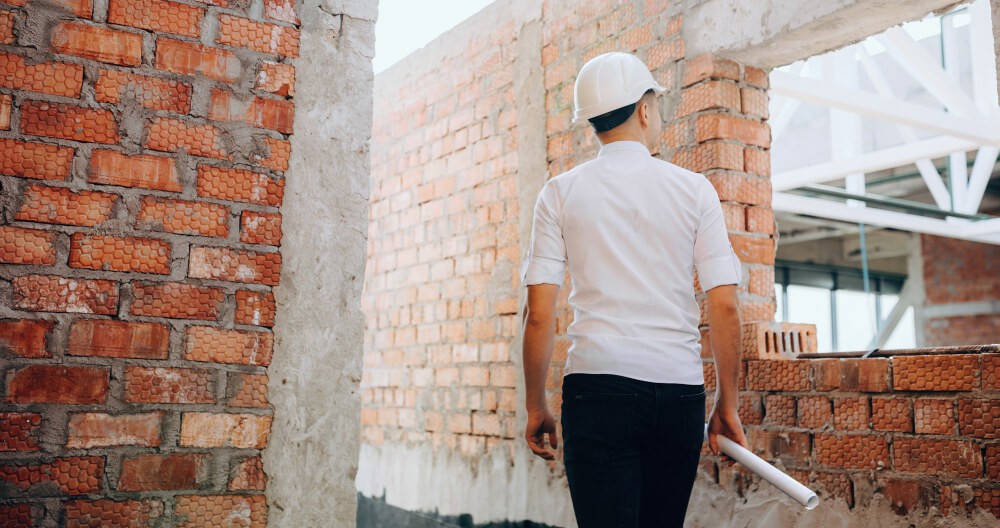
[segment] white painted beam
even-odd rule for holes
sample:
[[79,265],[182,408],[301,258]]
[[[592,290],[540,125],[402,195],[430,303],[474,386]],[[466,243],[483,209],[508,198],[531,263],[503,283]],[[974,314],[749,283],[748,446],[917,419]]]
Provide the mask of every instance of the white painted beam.
[[978,0],[968,7],[971,20],[970,28],[972,76],[974,97],[977,107],[983,112],[988,114],[998,107],[998,83],[995,56],[995,47],[992,23],[991,8],[989,0]]
[[944,136],[940,136],[925,140],[880,150],[864,154],[851,159],[814,165],[786,171],[773,175],[772,184],[775,191],[784,191],[812,183],[820,183],[843,178],[850,174],[859,172],[868,173],[907,165],[922,157],[933,158],[946,156],[955,151],[974,149],[978,144],[971,141]]
[[980,115],[974,104],[955,82],[947,74],[903,29],[897,27],[888,30],[884,35],[877,38],[891,56],[913,76],[953,114],[963,117],[971,117]]
[[847,89],[815,80],[790,75],[784,72],[771,72],[771,87],[774,93],[839,109],[854,112],[889,121],[932,131],[972,141],[978,144],[1000,146],[1000,131],[996,124],[990,124],[981,119],[966,119],[949,113],[910,103],[878,96],[864,91]]
[[968,185],[964,203],[960,211],[968,213],[977,213],[984,195],[995,165],[1000,149],[993,147],[982,147],[977,154],[971,173],[968,180]]

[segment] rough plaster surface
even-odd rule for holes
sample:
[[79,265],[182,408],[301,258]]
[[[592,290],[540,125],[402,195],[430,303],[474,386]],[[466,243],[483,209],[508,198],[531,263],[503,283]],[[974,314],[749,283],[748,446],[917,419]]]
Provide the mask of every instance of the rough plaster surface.
[[902,2],[895,0],[799,0],[792,9],[786,0],[767,0],[750,2],[739,0],[706,0],[685,12],[683,35],[688,57],[707,52],[716,53],[748,65],[769,69],[851,44],[898,24],[923,17],[929,13],[963,3],[952,0],[909,0]]
[[268,475],[269,526],[354,526],[357,506],[354,484],[359,450],[360,383],[363,345],[363,322],[360,299],[365,264],[368,215],[372,106],[374,22],[377,12],[377,0],[332,1],[306,0],[301,7],[302,30],[300,58],[296,62],[296,111],[290,164],[284,196],[282,253],[284,260],[280,286],[275,289],[277,304],[275,358],[270,368],[270,399],[276,411],[269,445],[264,453],[265,470]]
[[969,528],[995,526],[996,518],[986,511],[977,509],[972,515],[954,510],[948,517],[941,517],[938,511],[913,511],[905,515],[896,514],[887,499],[868,487],[856,484],[855,491],[856,508],[850,509],[842,499],[821,498],[819,506],[810,512],[769,484],[761,483],[746,491],[741,498],[732,491],[724,490],[700,473],[692,495],[685,524],[686,528],[849,528],[864,527],[895,528]]

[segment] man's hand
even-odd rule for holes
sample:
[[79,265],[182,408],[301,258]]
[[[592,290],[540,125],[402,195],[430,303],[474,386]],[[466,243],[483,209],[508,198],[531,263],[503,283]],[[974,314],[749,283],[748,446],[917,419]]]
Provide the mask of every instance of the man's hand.
[[546,460],[554,460],[556,455],[545,447],[545,435],[548,434],[548,443],[554,449],[558,449],[558,440],[555,420],[548,408],[538,411],[529,411],[525,436],[528,443],[529,447],[534,454]]
[[713,410],[708,426],[708,438],[710,448],[713,454],[719,455],[718,438],[720,434],[726,437],[745,448],[749,449],[741,421],[736,411],[720,409],[717,405]]

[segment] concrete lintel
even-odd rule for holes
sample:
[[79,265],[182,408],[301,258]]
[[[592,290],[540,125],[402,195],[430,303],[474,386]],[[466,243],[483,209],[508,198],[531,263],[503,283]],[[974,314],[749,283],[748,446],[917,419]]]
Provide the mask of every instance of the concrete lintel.
[[770,69],[855,43],[895,25],[920,18],[932,12],[945,10],[961,3],[954,0],[909,0],[905,2],[882,0],[875,1],[853,0],[800,0],[792,6],[787,2],[768,0],[750,2],[739,0],[706,0],[686,13],[683,34],[685,46],[690,56],[711,52],[747,65]]
[[996,300],[986,301],[955,303],[939,305],[928,305],[924,306],[924,313],[927,318],[937,318],[966,316],[985,315],[1000,314],[1000,301]]

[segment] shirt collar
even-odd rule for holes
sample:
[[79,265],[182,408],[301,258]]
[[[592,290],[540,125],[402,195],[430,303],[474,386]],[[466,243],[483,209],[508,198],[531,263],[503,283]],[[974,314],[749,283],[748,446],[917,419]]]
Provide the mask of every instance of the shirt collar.
[[599,157],[618,152],[634,152],[641,153],[647,156],[651,155],[649,150],[642,143],[635,141],[616,141],[614,142],[602,145],[602,146],[598,154]]

